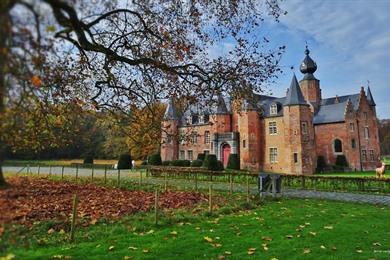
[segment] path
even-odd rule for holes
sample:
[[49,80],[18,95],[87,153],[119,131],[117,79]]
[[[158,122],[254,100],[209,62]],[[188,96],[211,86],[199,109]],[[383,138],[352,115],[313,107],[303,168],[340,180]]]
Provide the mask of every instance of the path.
[[[283,196],[294,198],[310,198],[362,203],[377,204],[390,206],[390,195],[362,194],[357,193],[337,192],[293,189],[283,190]],[[168,185],[177,186],[183,188],[195,188],[195,182],[186,180],[168,179]],[[45,177],[51,170],[51,174],[58,176],[62,174],[62,167],[40,167],[39,171]],[[138,182],[140,174],[138,171],[125,170],[121,170],[121,178],[129,179]],[[2,168],[4,172],[15,174],[20,171],[20,174],[26,174],[27,168],[25,168],[21,171],[22,167],[11,166],[7,166]],[[163,178],[144,178],[142,178],[142,183],[164,185],[165,181]],[[213,188],[214,189],[222,191],[229,191],[229,183],[221,182],[212,182]],[[77,172],[78,177],[91,177],[92,173],[92,169],[79,168]],[[233,192],[246,192],[246,185],[235,183],[233,187]],[[76,174],[76,168],[66,167],[64,169],[64,176],[75,176]],[[118,171],[113,169],[107,169],[107,179],[116,179]],[[208,189],[210,182],[206,181],[198,181],[197,185],[199,189]],[[94,177],[99,178],[104,178],[104,169],[94,169]],[[257,185],[251,183],[250,188],[250,194],[258,194]],[[29,171],[34,174],[38,174],[38,167],[30,167]]]

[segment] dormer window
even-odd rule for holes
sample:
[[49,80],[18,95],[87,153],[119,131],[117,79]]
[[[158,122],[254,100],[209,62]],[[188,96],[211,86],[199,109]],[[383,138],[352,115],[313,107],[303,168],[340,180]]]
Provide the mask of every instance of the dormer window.
[[277,104],[271,104],[270,109],[270,115],[277,115]]
[[199,123],[202,124],[204,123],[204,115],[199,115]]
[[204,114],[203,117],[204,123],[208,123],[209,121],[209,115],[208,114]]
[[199,123],[199,119],[198,115],[192,115],[192,124],[198,124]]
[[191,116],[187,116],[186,119],[186,123],[187,125],[191,124],[192,120]]

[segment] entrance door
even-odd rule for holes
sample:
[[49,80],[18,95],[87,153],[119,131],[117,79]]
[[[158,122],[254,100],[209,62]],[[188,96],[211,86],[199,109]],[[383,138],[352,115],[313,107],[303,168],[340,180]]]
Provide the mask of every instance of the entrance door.
[[226,167],[228,163],[229,156],[230,154],[231,148],[229,144],[224,144],[222,147],[222,161],[225,168],[226,168]]

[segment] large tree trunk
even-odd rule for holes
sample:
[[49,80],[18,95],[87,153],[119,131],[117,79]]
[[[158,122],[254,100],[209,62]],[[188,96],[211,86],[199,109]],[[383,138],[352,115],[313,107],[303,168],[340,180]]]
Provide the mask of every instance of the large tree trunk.
[[[7,67],[7,61],[9,50],[8,45],[10,41],[11,24],[10,23],[9,12],[13,5],[15,1],[11,0],[1,0],[0,3],[0,121],[3,116],[5,109],[5,103],[4,98],[5,100],[6,86],[6,76],[8,68]],[[4,160],[3,155],[5,154],[3,153],[4,145],[0,138],[0,187],[6,186],[6,182],[3,173],[2,168],[2,164]]]

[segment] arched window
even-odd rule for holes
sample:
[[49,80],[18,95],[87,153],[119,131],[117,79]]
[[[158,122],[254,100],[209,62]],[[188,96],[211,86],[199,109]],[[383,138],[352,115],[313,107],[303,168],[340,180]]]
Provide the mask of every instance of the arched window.
[[342,153],[342,141],[339,139],[335,139],[334,142],[334,152],[337,153]]

